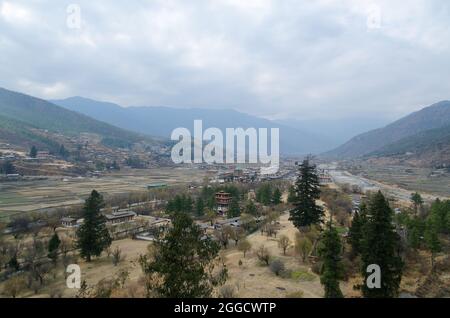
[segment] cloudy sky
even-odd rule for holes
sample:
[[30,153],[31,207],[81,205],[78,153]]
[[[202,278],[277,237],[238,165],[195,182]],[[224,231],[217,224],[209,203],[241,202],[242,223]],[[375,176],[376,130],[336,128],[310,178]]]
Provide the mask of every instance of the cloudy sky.
[[446,0],[407,0],[402,1],[326,0],[208,0],[90,1],[0,0],[0,86],[48,99],[77,95],[131,105],[219,108],[231,108],[272,119],[295,119],[336,118],[357,116],[395,118],[440,100],[450,99],[450,2]]

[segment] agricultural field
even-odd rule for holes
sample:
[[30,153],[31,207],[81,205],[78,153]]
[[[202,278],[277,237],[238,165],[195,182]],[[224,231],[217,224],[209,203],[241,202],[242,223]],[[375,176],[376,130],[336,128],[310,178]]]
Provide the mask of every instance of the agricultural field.
[[24,212],[29,212],[56,207],[82,203],[86,196],[94,189],[101,193],[105,193],[109,195],[145,190],[148,184],[156,182],[163,182],[169,185],[184,184],[188,184],[192,182],[201,182],[205,175],[202,170],[179,168],[157,168],[159,169],[126,170],[115,173],[110,173],[103,176],[90,178],[86,177],[73,178],[61,177],[49,177],[45,180],[27,181],[18,181],[4,182],[0,183],[0,218],[13,215]]
[[361,167],[359,174],[367,178],[393,185],[411,191],[417,191],[444,197],[450,197],[450,174],[442,171],[436,171],[432,169],[426,168],[384,165],[370,164],[366,164]]

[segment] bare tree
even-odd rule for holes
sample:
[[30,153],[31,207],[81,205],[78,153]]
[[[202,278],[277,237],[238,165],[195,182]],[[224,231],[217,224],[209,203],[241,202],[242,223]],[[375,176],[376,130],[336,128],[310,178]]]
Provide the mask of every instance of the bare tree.
[[270,254],[267,248],[263,245],[257,249],[256,254],[259,260],[268,266],[269,264],[270,258]]
[[238,246],[238,250],[244,253],[244,259],[245,257],[247,252],[250,251],[251,247],[251,243],[246,239],[242,239],[244,240],[239,241]]
[[286,251],[290,244],[290,240],[287,236],[283,235],[279,238],[278,242],[278,246],[282,249],[283,253],[283,255],[286,255]]

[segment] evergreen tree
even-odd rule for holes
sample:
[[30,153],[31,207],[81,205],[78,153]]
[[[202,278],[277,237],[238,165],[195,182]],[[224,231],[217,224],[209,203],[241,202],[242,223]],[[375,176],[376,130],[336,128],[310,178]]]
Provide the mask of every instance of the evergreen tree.
[[418,249],[420,246],[423,235],[424,235],[425,225],[424,221],[418,217],[413,217],[407,221],[407,240],[408,246],[414,249]]
[[48,257],[55,263],[56,263],[58,254],[58,250],[61,243],[61,242],[56,232],[55,232],[48,244]]
[[236,217],[240,216],[241,212],[240,213],[240,208],[238,199],[234,198],[231,201],[230,205],[227,212],[227,217],[230,218]]
[[424,201],[423,200],[421,196],[418,192],[414,192],[416,193],[412,193],[410,198],[413,203],[416,215],[417,215],[419,207],[423,204]]
[[323,234],[323,238],[318,252],[323,263],[321,271],[320,283],[324,286],[325,294],[325,298],[343,298],[343,295],[340,289],[339,282],[343,277],[343,269],[341,261],[341,257],[342,247],[339,235],[335,227],[330,224],[329,225]]
[[272,188],[270,183],[264,183],[257,189],[256,194],[256,200],[266,206],[270,205],[272,201]]
[[279,188],[276,188],[273,193],[272,203],[276,205],[277,205],[281,203],[282,194]]
[[7,160],[3,162],[3,163],[0,167],[0,172],[6,175],[8,174],[12,174],[16,173],[16,169],[14,165],[8,160]]
[[[379,190],[370,200],[367,213],[367,221],[364,227],[364,237],[362,243],[362,274],[364,278],[364,282],[362,286],[362,291],[364,296],[370,298],[378,298],[397,297],[402,274],[403,263],[399,254],[400,242],[400,238],[395,231],[392,220],[393,212],[383,194]],[[381,288],[369,288],[366,283],[368,278],[371,273],[367,273],[367,269],[370,264],[375,264],[379,266],[381,270]]]
[[34,158],[38,157],[37,156],[37,148],[33,145],[30,150],[29,155],[29,157]]
[[196,215],[200,217],[204,215],[204,213],[205,205],[203,199],[200,197],[198,197],[196,201],[195,209],[196,213]]
[[253,215],[253,216],[257,215],[257,208],[253,201],[251,200],[249,200],[246,205],[245,208],[245,213],[250,214],[248,215]]
[[295,184],[296,196],[295,200],[293,203],[294,207],[290,212],[290,219],[297,228],[307,227],[314,224],[318,224],[322,222],[323,215],[324,213],[322,208],[316,204],[316,200],[320,198],[320,190],[318,177],[315,165],[311,165],[308,159],[305,159],[299,168],[299,175]]
[[105,216],[100,213],[100,209],[104,206],[103,197],[94,189],[88,199],[86,199],[83,211],[84,222],[78,229],[76,233],[77,235],[77,240],[76,244],[80,251],[80,255],[90,263],[92,256],[99,256],[103,250],[111,245],[112,240],[105,224],[106,220]]
[[141,257],[140,261],[144,272],[149,278],[149,282],[147,287],[149,291],[156,291],[161,297],[176,298],[187,298],[210,297],[214,286],[222,284],[225,282],[227,275],[226,269],[220,271],[220,275],[212,277],[213,261],[218,255],[220,248],[219,244],[209,238],[203,238],[203,234],[201,230],[186,213],[175,213],[172,222],[173,225],[164,237],[162,235],[155,241],[154,245],[155,249],[154,255],[150,260],[145,256]]
[[364,202],[360,206],[360,212],[356,212],[354,213],[350,229],[349,230],[349,242],[352,248],[353,255],[360,255],[362,248],[361,246],[364,233],[364,227],[366,220],[365,212],[366,208]]
[[427,219],[426,226],[424,236],[427,247],[430,250],[431,254],[431,262],[432,266],[434,266],[436,253],[437,253],[441,251],[441,244],[438,235],[438,226],[431,216]]
[[67,158],[69,155],[69,153],[65,148],[63,144],[61,144],[60,147],[59,151],[59,155],[63,158]]
[[289,188],[287,201],[289,202],[287,203],[294,203],[296,200],[296,193],[295,188],[294,186],[290,186]]

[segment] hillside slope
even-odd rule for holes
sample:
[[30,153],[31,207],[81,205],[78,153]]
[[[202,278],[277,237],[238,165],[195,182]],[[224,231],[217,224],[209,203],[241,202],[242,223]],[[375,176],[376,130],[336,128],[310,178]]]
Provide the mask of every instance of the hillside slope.
[[41,138],[33,132],[33,129],[40,129],[71,136],[83,133],[90,133],[98,135],[111,145],[123,145],[130,144],[141,141],[153,142],[152,138],[128,131],[94,119],[82,114],[68,110],[44,100],[23,94],[0,88],[0,133],[4,140],[10,139],[23,142],[28,139],[32,140]]
[[412,136],[407,137],[383,147],[375,152],[370,153],[365,157],[372,158],[389,158],[396,159],[403,162],[418,166],[439,167],[450,167],[450,125],[439,128],[421,132]]
[[[450,124],[450,101],[442,101],[413,113],[382,128],[373,130],[359,135],[349,140],[349,141],[337,148],[324,154],[325,157],[340,158],[356,158],[374,153],[386,146],[394,143],[408,137],[412,137],[412,139],[401,142],[414,142],[414,139],[422,132],[443,127]],[[429,134],[427,138],[433,137]],[[399,147],[398,143],[395,147]]]

